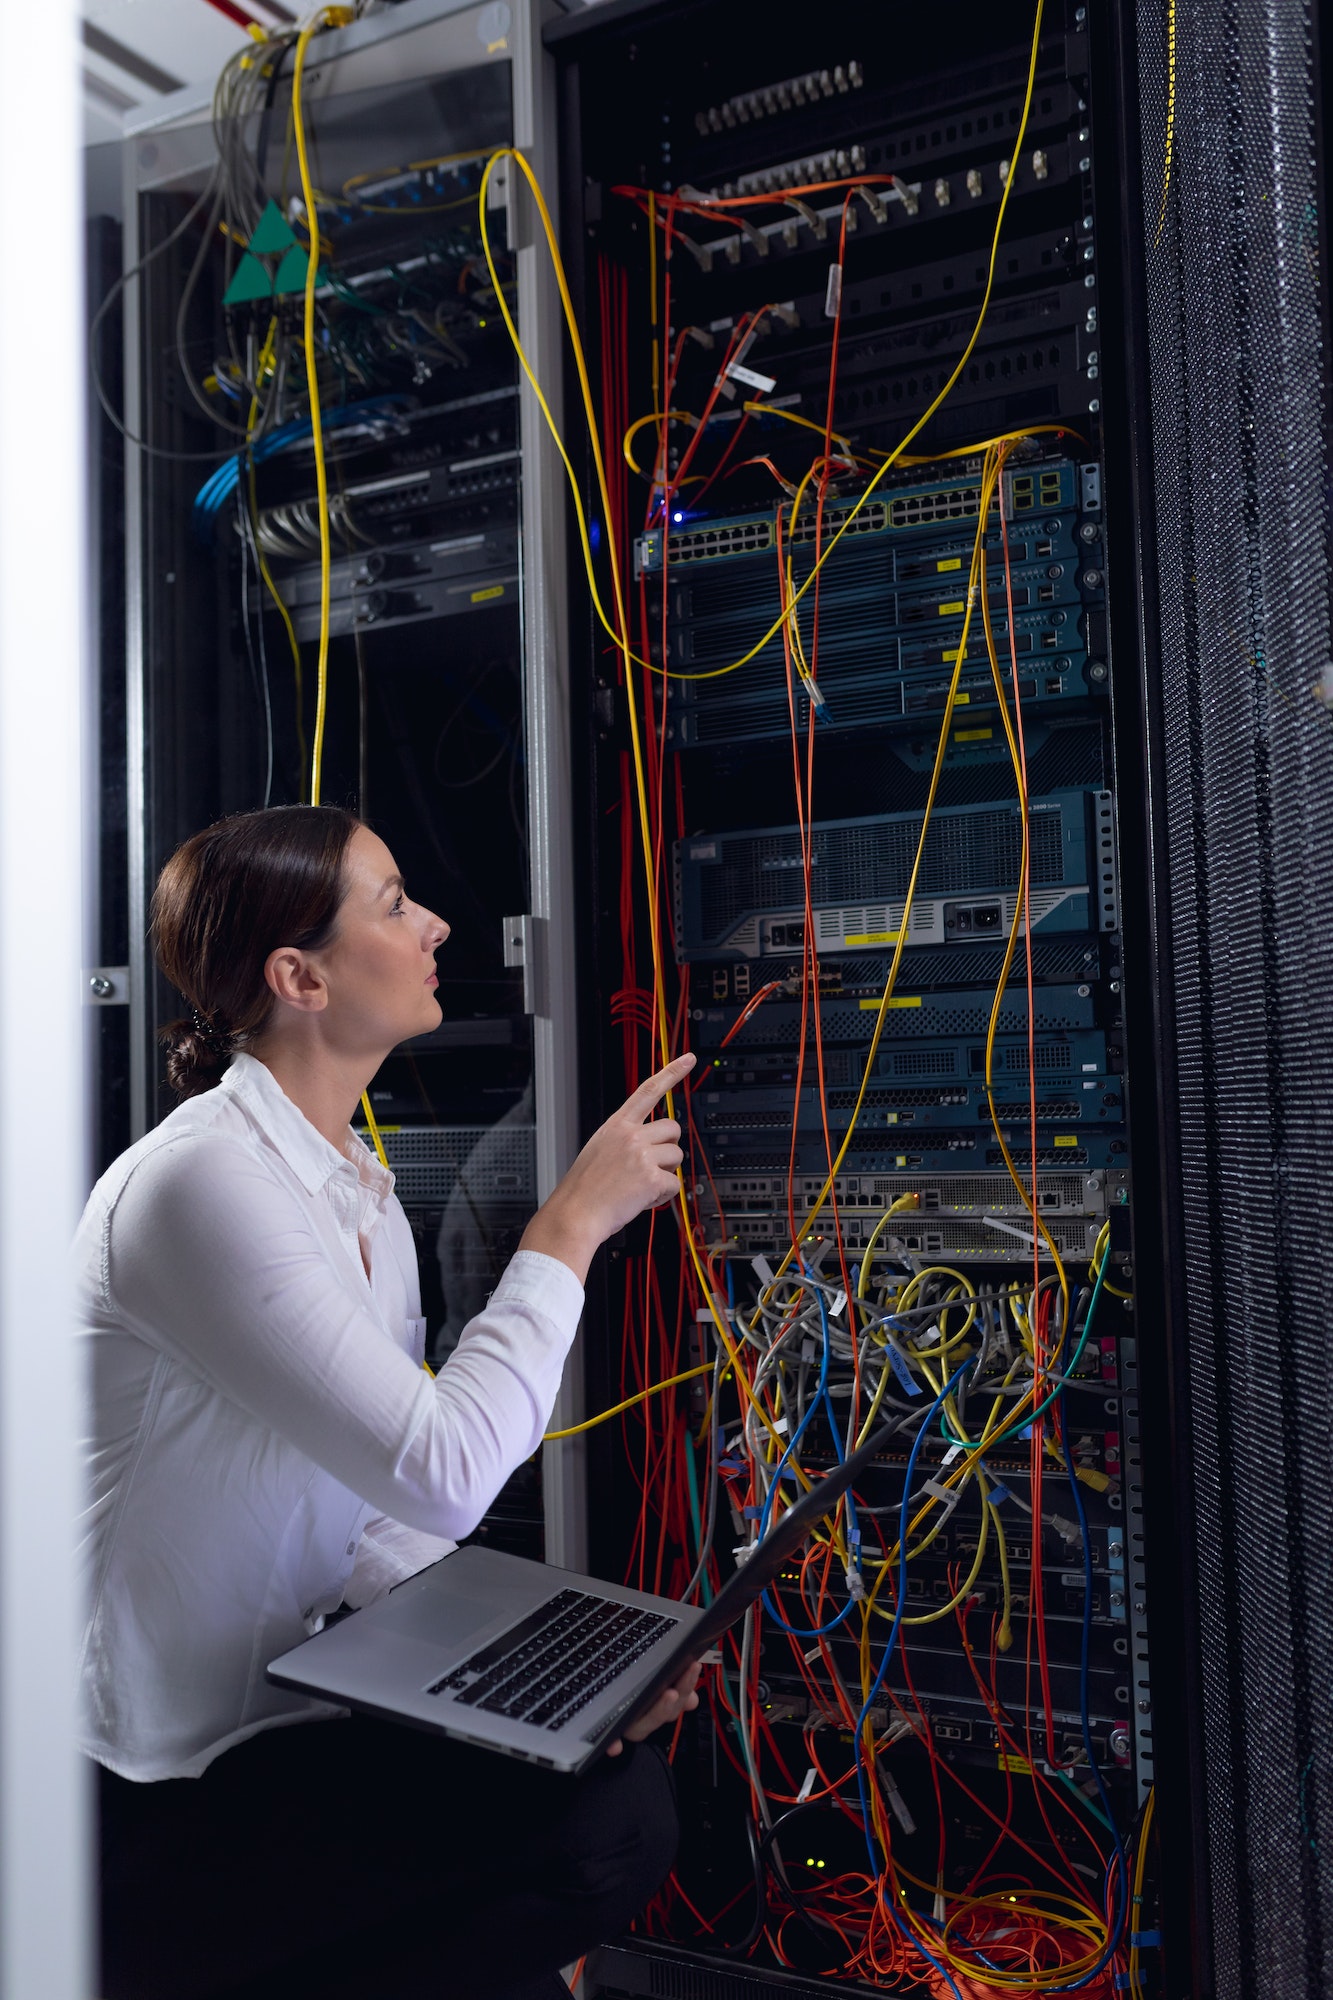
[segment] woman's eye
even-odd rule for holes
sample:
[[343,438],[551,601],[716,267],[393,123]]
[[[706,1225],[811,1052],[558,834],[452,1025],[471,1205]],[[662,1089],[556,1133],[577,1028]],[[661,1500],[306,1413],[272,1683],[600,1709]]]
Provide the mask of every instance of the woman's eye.
[[391,914],[402,914],[404,909],[404,896],[401,892],[396,899],[391,909]]

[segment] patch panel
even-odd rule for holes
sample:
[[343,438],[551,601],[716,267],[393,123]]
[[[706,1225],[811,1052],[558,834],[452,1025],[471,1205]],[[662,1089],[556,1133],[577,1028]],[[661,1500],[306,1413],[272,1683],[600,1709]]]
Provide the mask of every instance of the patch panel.
[[[801,895],[804,844],[795,826],[694,835],[676,843],[673,856],[677,946],[679,958],[761,957],[803,946],[807,918]],[[909,932],[913,945],[943,944],[950,936],[1004,936],[1012,922],[1021,864],[1023,829],[1018,802],[1005,800],[986,805],[935,808],[915,882]],[[898,813],[816,823],[810,834],[810,894],[816,946],[821,953],[896,943],[921,835],[922,814]],[[1111,794],[1070,789],[1032,801],[1029,816],[1032,922],[1052,930],[1115,930],[1118,920],[1112,837]]]

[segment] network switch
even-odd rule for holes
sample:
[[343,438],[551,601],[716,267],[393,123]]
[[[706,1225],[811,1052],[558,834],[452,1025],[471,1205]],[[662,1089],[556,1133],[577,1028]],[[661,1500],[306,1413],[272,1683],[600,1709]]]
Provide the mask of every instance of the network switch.
[[[924,817],[917,812],[818,822],[809,835],[810,903],[820,953],[897,943],[909,884],[915,882],[909,930],[912,945],[943,944],[948,938],[1005,936],[1013,923],[1022,868],[1023,822],[1016,800],[985,805],[937,808],[931,818],[919,869],[914,867]],[[803,946],[807,919],[803,893],[805,853],[801,831],[795,826],[695,835],[678,842],[674,854],[677,951],[682,959],[765,956]],[[1034,930],[1112,931],[1118,926],[1110,794],[1104,792],[1066,791],[1033,801],[1029,814],[1030,908]]]

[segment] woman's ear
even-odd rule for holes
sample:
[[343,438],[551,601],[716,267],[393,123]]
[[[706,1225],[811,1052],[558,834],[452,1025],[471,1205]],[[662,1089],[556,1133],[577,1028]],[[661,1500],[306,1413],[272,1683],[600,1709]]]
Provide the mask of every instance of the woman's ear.
[[328,989],[322,973],[311,955],[293,947],[279,947],[269,954],[264,967],[265,982],[279,1002],[302,1012],[311,1013],[323,1011],[328,1005]]

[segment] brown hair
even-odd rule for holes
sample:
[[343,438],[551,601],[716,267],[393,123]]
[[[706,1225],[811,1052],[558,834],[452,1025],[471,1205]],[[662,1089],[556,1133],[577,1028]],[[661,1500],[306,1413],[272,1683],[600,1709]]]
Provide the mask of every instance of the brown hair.
[[190,1097],[216,1085],[233,1054],[261,1032],[274,1001],[263,974],[268,955],[280,946],[316,951],[332,939],[346,888],[343,865],[347,845],[361,822],[350,811],[330,806],[282,806],[228,816],[182,843],[161,871],[152,900],[151,932],[158,965],[190,1005],[191,1018],[174,1021],[162,1030],[169,1084],[178,1095]]

